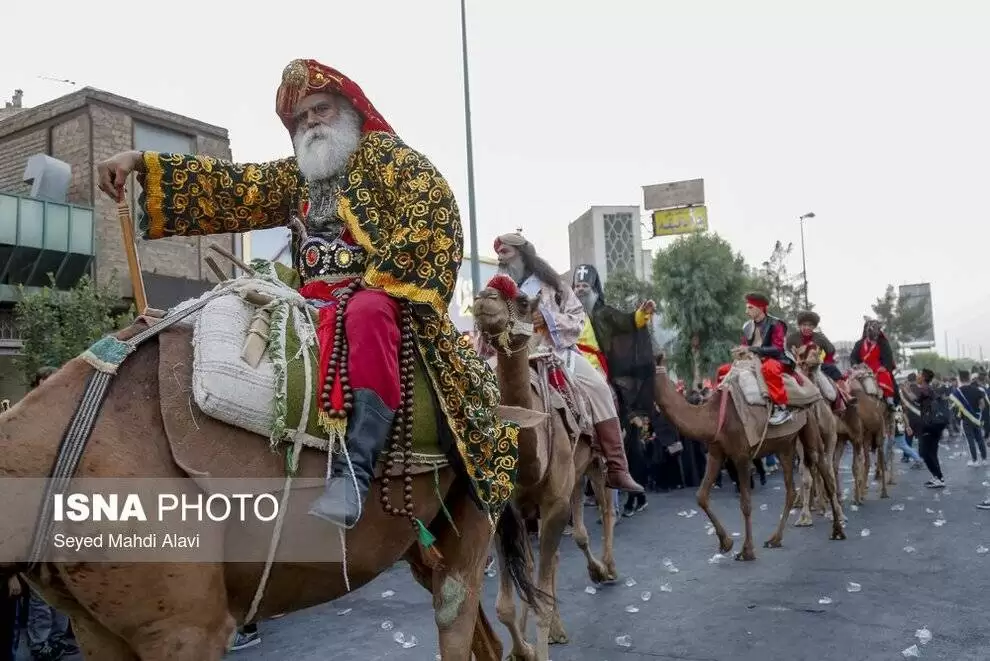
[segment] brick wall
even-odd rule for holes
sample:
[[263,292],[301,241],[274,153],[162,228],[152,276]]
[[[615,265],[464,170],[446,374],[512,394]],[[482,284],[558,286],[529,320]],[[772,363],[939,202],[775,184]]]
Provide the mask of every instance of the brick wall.
[[[0,190],[29,195],[30,187],[21,182],[27,158],[35,153],[47,153],[72,165],[69,202],[94,207],[96,254],[96,274],[98,282],[107,283],[115,269],[123,296],[132,297],[126,256],[123,250],[116,203],[97,189],[96,163],[134,147],[132,114],[141,121],[194,135],[197,152],[225,159],[232,157],[224,129],[91,88],[87,88],[0,120]],[[216,279],[202,260],[213,251],[208,251],[208,243],[215,242],[235,252],[234,246],[241,236],[227,234],[207,237],[172,238],[155,241],[145,241],[137,237],[138,252],[143,270],[164,275],[196,279]],[[217,260],[226,271],[229,265],[222,258]]]
[[92,206],[93,176],[90,154],[90,117],[88,113],[82,112],[71,118],[52,126],[50,135],[51,143],[51,156],[69,164],[71,168],[71,179],[68,194],[68,201],[73,204]]
[[46,128],[39,128],[32,131],[20,133],[6,138],[0,138],[0,152],[3,156],[0,160],[0,191],[23,195],[30,194],[31,186],[23,182],[23,176],[28,157],[38,153],[48,153],[48,132]]

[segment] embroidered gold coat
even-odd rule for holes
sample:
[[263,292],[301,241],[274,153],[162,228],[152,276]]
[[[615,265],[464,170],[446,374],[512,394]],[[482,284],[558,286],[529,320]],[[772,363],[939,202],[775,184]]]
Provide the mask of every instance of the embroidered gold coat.
[[[345,187],[338,201],[338,214],[356,241],[368,252],[368,265],[364,278],[366,284],[413,303],[418,350],[423,357],[460,454],[479,500],[495,521],[512,492],[518,455],[518,426],[500,421],[496,415],[499,393],[494,374],[454,326],[447,312],[462,259],[463,237],[456,201],[446,181],[427,159],[394,136],[383,132],[365,132],[357,152],[349,160]],[[146,239],[250,231],[285,225],[309,195],[294,158],[259,164],[235,164],[204,156],[145,152],[141,199],[143,235]]]

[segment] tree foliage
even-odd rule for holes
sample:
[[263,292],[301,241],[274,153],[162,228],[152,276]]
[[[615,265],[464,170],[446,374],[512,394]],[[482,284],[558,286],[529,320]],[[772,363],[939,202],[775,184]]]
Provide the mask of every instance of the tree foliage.
[[661,293],[654,283],[638,279],[635,274],[625,271],[620,271],[610,274],[605,286],[605,299],[609,305],[621,310],[629,312],[635,311],[641,304],[648,300],[659,301]]
[[38,369],[44,366],[59,367],[84,351],[93,342],[108,333],[121,328],[133,319],[132,308],[120,315],[122,304],[114,275],[106,286],[99,286],[88,276],[84,276],[71,290],[57,290],[52,285],[26,295],[21,287],[21,298],[15,306],[15,319],[23,345],[21,354],[15,358],[15,363],[26,384],[30,383]]
[[691,374],[695,383],[721,363],[729,361],[731,348],[739,342],[743,320],[742,298],[749,280],[749,275],[743,256],[733,252],[731,245],[715,233],[696,233],[679,238],[657,254],[654,264],[654,281],[662,295],[662,310],[667,321],[677,329],[678,340],[670,362],[680,374]]
[[921,335],[925,330],[928,323],[928,316],[925,306],[920,303],[911,303],[900,300],[894,285],[888,284],[883,296],[878,298],[875,303],[871,306],[874,313],[883,326],[884,332],[890,341],[895,355],[901,355],[901,345],[911,338]]
[[945,357],[934,351],[925,351],[923,352],[915,352],[911,355],[909,363],[914,370],[930,369],[937,375],[941,377],[949,377],[956,376],[960,370],[966,370],[974,373],[987,370],[986,364],[974,359],[953,359]]
[[790,274],[786,264],[795,248],[791,242],[785,246],[779,239],[775,244],[769,258],[758,267],[752,270],[754,289],[761,291],[769,297],[771,302],[770,309],[772,313],[778,315],[791,326],[795,325],[797,314],[806,309],[814,309],[814,303],[805,304],[806,292],[803,273]]

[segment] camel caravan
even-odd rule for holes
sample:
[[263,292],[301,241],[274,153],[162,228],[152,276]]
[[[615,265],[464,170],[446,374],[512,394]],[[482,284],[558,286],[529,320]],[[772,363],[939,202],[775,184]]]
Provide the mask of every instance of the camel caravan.
[[[97,341],[0,415],[0,476],[43,481],[40,495],[5,513],[4,560],[12,563],[46,601],[69,616],[85,658],[103,661],[220,661],[240,625],[332,601],[355,590],[404,559],[418,583],[431,594],[442,661],[499,661],[504,649],[481,604],[486,560],[494,543],[501,572],[495,613],[511,634],[511,659],[549,661],[549,645],[568,642],[556,595],[560,547],[569,519],[593,582],[615,581],[612,493],[645,491],[630,475],[622,440],[631,420],[659,409],[683,435],[706,443],[709,457],[698,500],[716,530],[722,554],[734,545],[709,503],[713,483],[726,460],[744,477],[753,458],[777,454],[783,467],[787,495],[778,525],[764,547],[779,548],[796,497],[794,457],[801,457],[803,526],[814,508],[831,516],[830,539],[845,539],[836,467],[847,442],[855,454],[855,503],[863,503],[871,458],[875,453],[884,498],[893,472],[883,446],[892,417],[886,354],[879,327],[869,323],[854,355],[867,367],[836,380],[815,318],[799,320],[802,332],[791,347],[784,322],[767,314],[767,297],[749,295],[742,345],[719,371],[716,396],[702,405],[690,405],[671,382],[663,355],[654,356],[648,329],[653,300],[628,313],[606,304],[600,277],[591,265],[580,265],[568,286],[520,233],[504,234],[494,243],[501,271],[475,298],[476,346],[453,325],[448,312],[464,248],[458,209],[449,185],[427,158],[404,143],[353,80],[314,60],[298,59],[285,66],[275,108],[293,142],[295,157],[261,164],[234,164],[204,156],[126,151],[98,164],[99,188],[118,203],[139,318],[129,327]],[[52,543],[81,524],[52,515],[54,504],[83,479],[152,479],[162,493],[217,496],[225,479],[251,483],[279,503],[274,519],[213,523],[202,531],[202,553],[179,562],[120,560],[109,554],[80,555]],[[291,227],[292,267],[259,259],[248,265],[219,249],[244,272],[238,278],[206,259],[220,282],[213,290],[164,312],[147,308],[124,187],[133,173],[141,184],[142,236],[145,240]],[[581,503],[584,478],[593,485],[603,522],[601,559],[592,552]],[[740,478],[740,505],[746,532],[736,560],[754,560],[751,488]],[[532,550],[526,523],[536,521],[539,555]],[[537,622],[535,644],[527,638],[529,615]]]
[[[179,305],[163,318],[147,315],[68,364],[0,417],[0,437],[9,449],[0,460],[4,477],[44,477],[73,460],[72,475],[91,477],[139,476],[173,479],[208,476],[323,478],[336,448],[318,437],[304,402],[289,404],[287,443],[273,449],[261,427],[272,420],[237,420],[233,404],[254,406],[260,396],[277,402],[276,364],[285,360],[290,384],[314,365],[307,356],[304,314],[274,268],[244,266],[250,274],[222,284],[202,298]],[[361,518],[346,531],[346,572],[340,562],[183,563],[88,563],[24,555],[26,579],[51,603],[70,615],[87,659],[220,659],[236,624],[333,600],[371,580],[398,560],[407,560],[417,581],[433,594],[442,659],[501,659],[502,648],[480,605],[485,554],[493,535],[489,519],[473,500],[454,453],[440,444],[442,419],[430,394],[420,357],[406,352],[412,438],[395,433],[392,445],[378,457]],[[518,425],[518,467],[511,499],[495,530],[500,579],[496,612],[511,634],[511,659],[549,659],[549,644],[568,642],[556,604],[556,571],[564,528],[572,518],[577,544],[587,556],[589,577],[599,583],[617,579],[605,466],[582,397],[553,353],[545,352],[531,322],[536,305],[508,276],[499,275],[477,296],[473,311],[477,330],[489,348],[500,395],[500,415]],[[710,490],[725,459],[744,475],[753,458],[775,453],[781,461],[787,493],[778,526],[763,546],[780,548],[789,512],[796,501],[793,457],[801,457],[803,514],[795,525],[809,525],[812,503],[831,519],[830,539],[845,539],[836,471],[845,443],[853,445],[856,485],[852,501],[863,504],[870,457],[875,452],[883,476],[892,472],[883,451],[884,428],[891,420],[871,372],[852,374],[849,396],[821,371],[820,352],[813,343],[795,349],[797,370],[782,377],[789,396],[787,421],[771,426],[772,404],[759,357],[740,346],[710,402],[690,405],[669,379],[663,355],[655,359],[654,402],[683,435],[706,442],[710,460],[697,500],[715,528],[721,554],[730,552],[734,542],[710,506]],[[582,477],[591,476],[605,525],[602,561],[592,554],[583,522]],[[216,375],[218,359],[228,367],[239,362],[236,379],[264,383],[265,393],[240,390],[241,402],[216,403],[224,387]],[[414,528],[398,526],[388,506],[389,485],[397,481],[416,519],[426,525],[429,544]],[[737,560],[753,560],[752,497],[747,480],[738,481],[745,534]],[[279,531],[282,545],[297,536],[312,540],[314,519],[290,513]],[[217,544],[233,549],[260,532],[216,527]],[[523,518],[539,519],[538,556],[531,553]],[[301,486],[286,500],[303,512],[314,496]],[[537,620],[535,646],[525,639],[530,610]],[[271,329],[278,317],[288,319],[280,345]],[[337,537],[328,525],[318,542],[333,548]],[[267,345],[257,353],[259,325],[267,330]],[[521,615],[514,606],[517,592],[523,599]],[[317,399],[316,386],[303,399]],[[66,446],[79,446],[73,458]]]

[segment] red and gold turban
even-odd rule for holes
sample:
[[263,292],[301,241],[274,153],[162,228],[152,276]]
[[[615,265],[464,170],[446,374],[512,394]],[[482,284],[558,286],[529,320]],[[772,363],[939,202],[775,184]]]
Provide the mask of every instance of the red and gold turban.
[[277,92],[276,111],[279,117],[290,133],[294,133],[293,112],[296,106],[303,98],[316,93],[335,93],[347,98],[363,119],[362,132],[379,131],[395,135],[393,129],[371,103],[357,84],[338,71],[311,59],[296,59],[289,63],[283,71],[282,80]]

